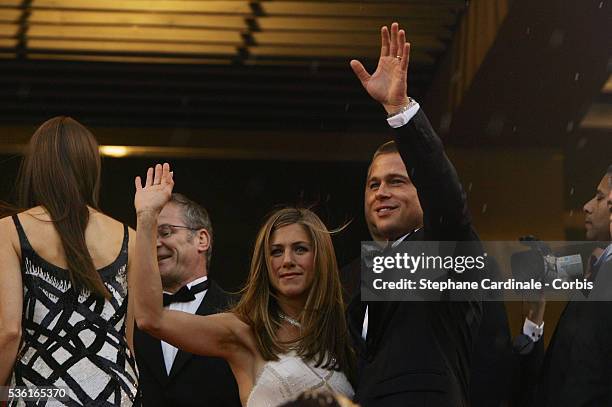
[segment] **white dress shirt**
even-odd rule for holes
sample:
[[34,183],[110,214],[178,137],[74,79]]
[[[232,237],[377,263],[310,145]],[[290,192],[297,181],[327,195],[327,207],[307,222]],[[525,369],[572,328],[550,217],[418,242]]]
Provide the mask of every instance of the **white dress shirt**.
[[399,113],[392,116],[387,119],[388,124],[393,128],[397,128],[403,126],[409,122],[416,114],[420,108],[419,103],[411,99],[411,103],[407,107],[407,109]]
[[[164,308],[171,310],[175,310],[195,314],[208,290],[204,290],[194,295],[195,299],[189,302],[176,302],[168,305]],[[178,352],[177,348],[161,340],[161,345],[166,371],[169,375],[175,358]],[[207,280],[207,276],[203,276],[187,284],[187,287],[190,288],[195,285],[203,282]],[[172,293],[164,292],[170,294]]]
[[538,325],[527,318],[525,318],[523,329],[523,334],[529,337],[533,342],[537,342],[542,336],[544,331],[544,321],[539,325]]

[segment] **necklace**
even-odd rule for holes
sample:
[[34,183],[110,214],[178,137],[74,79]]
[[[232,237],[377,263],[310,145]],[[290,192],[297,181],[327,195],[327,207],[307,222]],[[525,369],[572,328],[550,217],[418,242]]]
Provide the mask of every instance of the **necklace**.
[[301,323],[297,320],[288,316],[281,311],[279,311],[279,317],[287,322],[291,325],[298,328],[301,328]]

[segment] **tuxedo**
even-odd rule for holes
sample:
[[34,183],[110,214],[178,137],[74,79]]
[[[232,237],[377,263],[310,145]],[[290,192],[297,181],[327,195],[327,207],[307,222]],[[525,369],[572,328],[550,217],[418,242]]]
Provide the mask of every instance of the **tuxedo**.
[[[241,406],[237,385],[232,372],[225,360],[218,358],[200,356],[178,350],[169,374],[166,369],[160,340],[155,338],[136,328],[134,334],[134,344],[139,373],[139,392],[143,407],[156,406],[186,406],[237,407]],[[208,315],[224,311],[232,303],[229,295],[221,290],[219,286],[212,281],[201,303],[196,312],[197,315]]]
[[[476,299],[458,302],[362,302],[359,290],[350,303],[347,312],[349,329],[358,357],[358,369],[355,400],[363,407],[434,406],[467,406],[468,402],[471,353],[482,315],[481,303]],[[458,245],[454,254],[465,254],[474,247],[480,248],[478,238],[472,227],[464,192],[454,168],[444,152],[441,141],[435,133],[424,113],[419,109],[408,123],[394,130],[398,149],[417,192],[424,214],[423,227],[405,238],[404,242],[427,240],[473,242],[467,245]],[[366,304],[368,308],[368,323],[366,340],[361,339]]]

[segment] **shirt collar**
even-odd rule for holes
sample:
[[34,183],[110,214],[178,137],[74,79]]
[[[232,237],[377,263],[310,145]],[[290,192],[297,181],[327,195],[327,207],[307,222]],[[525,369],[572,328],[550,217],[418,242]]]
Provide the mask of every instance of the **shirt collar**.
[[598,268],[599,267],[605,262],[612,261],[612,244],[609,244],[604,251],[595,262],[594,266]]
[[417,228],[413,230],[413,231],[406,234],[401,237],[395,241],[391,244],[391,248],[395,248],[407,238],[419,230],[421,228]]
[[[205,281],[207,280],[207,275],[200,277],[186,284],[187,287],[190,288],[195,285]],[[164,290],[163,289],[163,293],[169,294],[173,294],[169,292]]]
[[195,285],[205,281],[207,280],[207,276],[203,276],[201,277],[196,279],[186,284],[187,287],[190,288]]

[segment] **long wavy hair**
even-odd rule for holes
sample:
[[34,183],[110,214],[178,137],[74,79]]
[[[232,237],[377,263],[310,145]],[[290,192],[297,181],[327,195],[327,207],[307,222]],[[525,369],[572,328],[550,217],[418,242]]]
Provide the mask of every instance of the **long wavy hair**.
[[[323,368],[344,371],[349,377],[353,369],[353,355],[350,347],[340,280],[335,253],[329,232],[318,216],[309,209],[283,208],[269,215],[257,235],[252,258],[248,280],[241,293],[242,298],[232,311],[250,324],[255,334],[258,348],[265,360],[277,360],[279,355],[292,348],[302,359],[314,361],[316,365]],[[314,251],[314,277],[300,321],[302,327],[300,337],[291,343],[281,342],[276,334],[281,324],[277,295],[271,285],[268,271],[271,267],[271,236],[277,229],[293,224],[302,225],[309,235]]]
[[19,206],[23,208],[42,206],[47,211],[60,238],[68,267],[69,277],[76,290],[85,289],[100,297],[110,298],[110,294],[104,285],[96,269],[86,244],[85,232],[89,219],[89,207],[98,210],[101,164],[97,142],[89,130],[72,118],[61,116],[50,119],[42,124],[32,136],[19,171],[17,192]]

